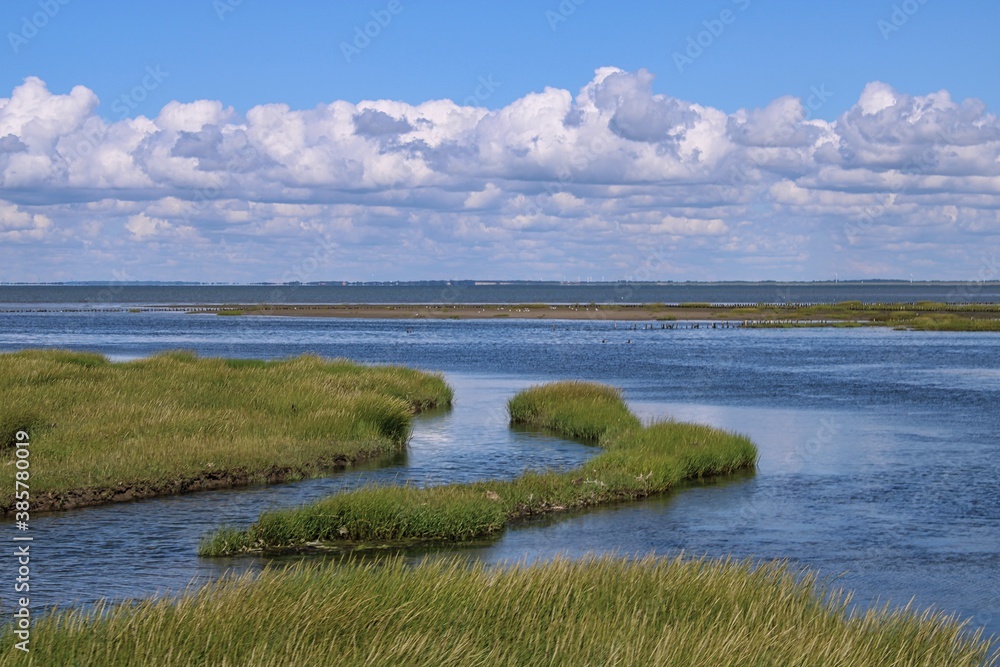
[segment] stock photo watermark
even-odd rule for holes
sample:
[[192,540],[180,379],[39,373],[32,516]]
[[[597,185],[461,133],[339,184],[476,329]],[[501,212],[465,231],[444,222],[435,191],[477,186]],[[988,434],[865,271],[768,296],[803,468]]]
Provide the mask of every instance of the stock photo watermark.
[[358,56],[374,42],[391,23],[395,17],[402,13],[404,9],[401,0],[390,0],[384,8],[370,12],[371,20],[366,22],[362,25],[355,26],[352,42],[341,41],[339,45],[340,50],[347,63],[351,63],[354,58]]
[[[898,195],[906,193],[909,188],[909,183],[901,179],[886,190],[879,193],[876,203],[866,206],[859,220],[847,222],[844,227],[845,237],[850,244],[856,243],[863,234],[867,233],[888,210],[897,204]],[[897,172],[904,176],[918,176],[927,175],[939,162],[937,150],[940,145],[949,146],[960,142],[958,137],[962,127],[956,123],[937,127],[936,136],[937,141],[930,144],[917,155],[910,157]],[[841,152],[847,160],[853,159],[854,153],[849,148]]]
[[[835,93],[827,88],[826,82],[818,84],[811,84],[807,93],[800,98],[804,113],[804,120],[809,120],[833,98]],[[730,175],[729,184],[736,189],[748,185],[759,172],[766,167],[763,161],[748,154],[744,159],[730,169]],[[788,305],[794,303],[798,300],[789,285],[782,289],[775,289],[776,303]],[[777,141],[771,140],[761,148],[767,149],[778,148]]]
[[[171,73],[162,70],[162,65],[146,66],[143,76],[135,86],[112,100],[111,109],[117,113],[119,121],[127,119],[135,109],[148,98],[149,94],[158,88]],[[75,135],[72,139],[64,139],[59,148],[65,149],[67,156],[71,156],[77,159],[85,159],[100,147],[106,136],[106,129],[101,123],[88,123],[79,134]]]
[[479,76],[477,80],[478,84],[473,91],[473,93],[463,99],[463,104],[467,106],[479,106],[491,97],[493,93],[502,85],[502,82],[495,81],[492,73],[485,76]]
[[63,7],[69,4],[73,0],[41,0],[37,3],[38,11],[23,16],[18,32],[11,31],[7,33],[8,40],[15,55],[40,33],[61,11]]
[[[711,48],[730,26],[736,22],[739,15],[734,9],[727,8],[720,11],[716,17],[701,22],[703,29],[694,34],[687,37],[685,46],[683,50],[675,50],[671,57],[679,73],[683,73],[686,68],[694,64],[707,50]],[[741,12],[745,12],[751,6],[751,0],[731,0],[732,4]]]
[[[909,186],[907,181],[901,179],[886,190],[878,193],[876,202],[865,207],[858,221],[850,221],[844,226],[845,237],[850,244],[856,243],[860,237],[872,229],[880,218],[886,214],[888,210],[897,204],[898,195],[907,193]],[[937,144],[931,144],[919,154],[908,159],[898,172],[905,176],[919,176],[928,174],[938,163]],[[944,146],[950,146],[955,137],[955,127],[948,126],[938,129],[937,137]],[[846,158],[850,160],[854,153],[848,149]]]
[[876,26],[880,32],[884,41],[888,41],[893,33],[898,32],[903,26],[907,24],[912,17],[918,13],[922,6],[926,4],[929,0],[904,0],[904,2],[892,5],[890,15],[886,18],[881,18],[876,22]]
[[112,284],[99,290],[95,296],[86,300],[87,303],[96,304],[109,304],[114,302],[119,298],[125,289],[122,284],[134,278],[125,270],[118,270],[116,269],[111,271],[113,282]]
[[227,15],[233,12],[242,4],[243,0],[213,0],[213,7],[219,20],[222,21],[226,20]]
[[990,258],[982,257],[978,271],[973,279],[950,291],[945,299],[950,302],[962,302],[966,303],[973,302],[981,293],[986,283],[1000,278],[1000,263],[995,252]]
[[26,431],[18,430],[14,437],[15,454],[14,527],[17,532],[13,537],[13,555],[16,561],[17,571],[13,589],[19,596],[16,600],[16,609],[13,613],[14,624],[13,633],[17,640],[14,645],[16,649],[26,653],[30,651],[31,631],[31,607],[30,603],[31,565],[31,544],[33,537],[28,534],[30,519],[30,437]]
[[[809,120],[815,112],[819,111],[834,95],[833,91],[828,90],[825,83],[811,85],[807,94],[801,98],[803,107],[805,111],[804,119]],[[734,187],[740,187],[749,183],[753,174],[764,166],[763,162],[749,155],[746,159],[735,165],[730,170],[729,184]],[[778,144],[773,140],[760,147],[765,149],[778,148]]]
[[185,207],[181,214],[181,220],[186,224],[191,224],[193,220],[193,214],[201,214],[214,202],[221,198],[223,194],[233,181],[233,174],[240,172],[245,164],[261,161],[265,158],[248,140],[235,151],[226,162],[221,172],[215,172],[219,179],[216,183],[196,189],[189,200],[194,208],[194,213]]
[[586,2],[586,0],[562,0],[554,10],[550,9],[545,11],[544,16],[550,27],[553,32],[557,30],[561,24],[567,21],[576,12],[578,7]]
[[145,101],[151,92],[155,91],[170,74],[162,70],[160,65],[145,67],[145,73],[140,82],[125,93],[114,99],[112,103],[112,110],[118,114],[119,121],[126,119],[141,103]]
[[786,463],[806,463],[813,460],[817,455],[833,442],[834,438],[840,431],[840,426],[834,417],[824,417],[819,420],[819,426],[815,434],[805,442],[799,445],[786,455]]
[[[646,256],[642,264],[636,272],[627,276],[625,283],[616,283],[614,289],[615,296],[621,301],[630,302],[634,300],[637,287],[634,283],[648,282],[658,279],[664,268],[670,266],[667,256],[670,254],[662,245]],[[614,315],[599,311],[594,317],[598,319],[605,319]]]

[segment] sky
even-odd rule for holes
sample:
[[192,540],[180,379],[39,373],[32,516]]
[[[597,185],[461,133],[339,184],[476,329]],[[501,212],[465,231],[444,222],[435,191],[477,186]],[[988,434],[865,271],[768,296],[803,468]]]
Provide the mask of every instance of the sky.
[[654,280],[1000,279],[1000,39],[1000,4],[992,0],[770,0],[726,0],[612,3],[605,0],[510,0],[500,3],[412,0],[280,3],[257,0],[130,1],[6,0],[0,14],[0,283],[87,280],[175,280],[217,282],[461,279]]

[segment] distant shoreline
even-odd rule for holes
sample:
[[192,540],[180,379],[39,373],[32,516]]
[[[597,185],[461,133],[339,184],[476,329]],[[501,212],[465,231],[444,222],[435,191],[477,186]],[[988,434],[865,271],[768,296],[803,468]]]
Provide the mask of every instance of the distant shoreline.
[[553,304],[308,304],[291,305],[236,306],[216,310],[218,314],[274,316],[352,318],[361,319],[527,319],[578,320],[604,319],[609,320],[650,320],[664,317],[666,308],[678,319],[704,319],[712,317],[712,308],[680,308],[669,306],[659,307],[605,304],[575,305]]
[[669,329],[669,322],[698,321],[731,324],[749,328],[812,326],[885,326],[905,329],[953,331],[1000,331],[1000,304],[954,304],[928,303],[863,304],[858,301],[829,305],[775,305],[647,304],[641,305],[585,304],[567,305],[545,304],[446,304],[256,305],[194,308],[190,311],[233,316],[269,316],[366,319],[441,320],[501,319],[634,321],[659,322]]
[[277,305],[351,306],[378,305],[389,307],[400,305],[493,305],[544,304],[558,306],[597,304],[636,307],[646,304],[677,304],[694,303],[736,305],[835,304],[854,300],[870,304],[937,302],[953,304],[974,302],[1000,304],[1000,283],[959,282],[911,283],[898,282],[754,283],[656,283],[648,282],[594,283],[470,282],[455,281],[419,283],[324,285],[133,285],[125,284],[0,286],[0,309],[44,307],[48,306],[92,308],[154,307],[244,304],[248,306]]
[[933,280],[909,280],[897,278],[879,278],[871,279],[856,278],[833,280],[724,280],[713,281],[681,280],[531,280],[483,280],[465,279],[455,280],[363,281],[257,282],[143,281],[88,280],[41,282],[24,282],[8,281],[0,282],[0,288],[9,287],[101,287],[106,286],[137,287],[263,287],[303,288],[324,287],[397,287],[420,286],[436,287],[545,286],[662,286],[666,287],[685,286],[815,286],[898,285],[929,286],[948,285],[983,285],[1000,286],[1000,280],[941,279]]
[[197,315],[403,320],[476,320],[499,319],[534,320],[577,320],[658,323],[654,328],[699,328],[699,322],[714,328],[763,328],[880,326],[901,329],[935,331],[1000,331],[1000,303],[970,303],[956,304],[933,302],[864,303],[858,300],[832,304],[764,304],[656,303],[634,304],[594,303],[583,304],[509,303],[439,303],[269,304],[213,303],[193,304],[92,306],[87,304],[0,304],[0,313],[7,315],[22,313],[133,313],[176,312]]

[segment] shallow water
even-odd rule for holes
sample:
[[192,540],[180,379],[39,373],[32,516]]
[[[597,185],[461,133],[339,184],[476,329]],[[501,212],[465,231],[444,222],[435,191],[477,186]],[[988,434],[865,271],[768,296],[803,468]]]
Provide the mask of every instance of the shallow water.
[[89,603],[101,597],[134,597],[183,588],[193,577],[200,581],[210,580],[233,568],[257,567],[262,559],[199,559],[196,555],[199,538],[222,523],[249,524],[264,508],[294,506],[367,483],[431,485],[450,482],[516,476],[526,469],[566,468],[576,466],[599,450],[542,434],[508,429],[502,400],[524,386],[525,382],[504,378],[448,378],[457,393],[454,410],[418,418],[406,454],[325,477],[293,483],[176,496],[41,515],[32,520],[33,579],[32,600],[37,606],[74,601]]
[[607,321],[383,321],[195,316],[168,314],[0,314],[0,350],[42,345],[97,350],[120,359],[183,346],[207,355],[279,357],[307,352],[442,370],[457,392],[454,412],[418,420],[409,454],[387,467],[350,472],[293,484],[198,494],[38,517],[35,521],[38,603],[149,594],[213,578],[227,567],[257,567],[260,559],[201,560],[193,555],[199,536],[222,522],[246,523],[267,507],[295,504],[372,479],[435,483],[489,476],[514,476],[526,467],[573,466],[596,452],[591,447],[507,429],[503,401],[520,388],[539,381],[564,378],[594,379],[622,386],[633,408],[644,416],[667,415],[745,432],[757,443],[762,455],[757,474],[681,491],[670,496],[519,526],[490,544],[458,549],[460,553],[493,561],[601,551],[776,558],[819,569],[822,576],[854,591],[863,606],[877,599],[931,606],[972,618],[975,626],[1000,634],[1000,417],[1000,334],[898,332],[878,329],[631,330]]

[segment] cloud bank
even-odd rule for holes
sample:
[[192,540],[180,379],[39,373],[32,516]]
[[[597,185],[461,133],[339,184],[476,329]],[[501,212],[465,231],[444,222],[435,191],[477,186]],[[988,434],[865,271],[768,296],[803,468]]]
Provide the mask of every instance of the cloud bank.
[[254,107],[242,116],[217,101],[170,102],[154,117],[106,121],[94,93],[83,86],[55,95],[38,78],[29,78],[0,101],[0,248],[7,266],[0,280],[129,279],[234,280],[412,279],[449,277],[699,279],[825,279],[834,275],[972,279],[1000,241],[1000,120],[976,100],[954,101],[946,91],[911,96],[881,82],[868,83],[853,106],[835,121],[816,120],[801,99],[790,96],[732,114],[652,91],[653,74],[606,67],[577,93],[549,87],[495,110],[440,99],[415,105],[389,100],[332,103],[301,111],[278,103]]

